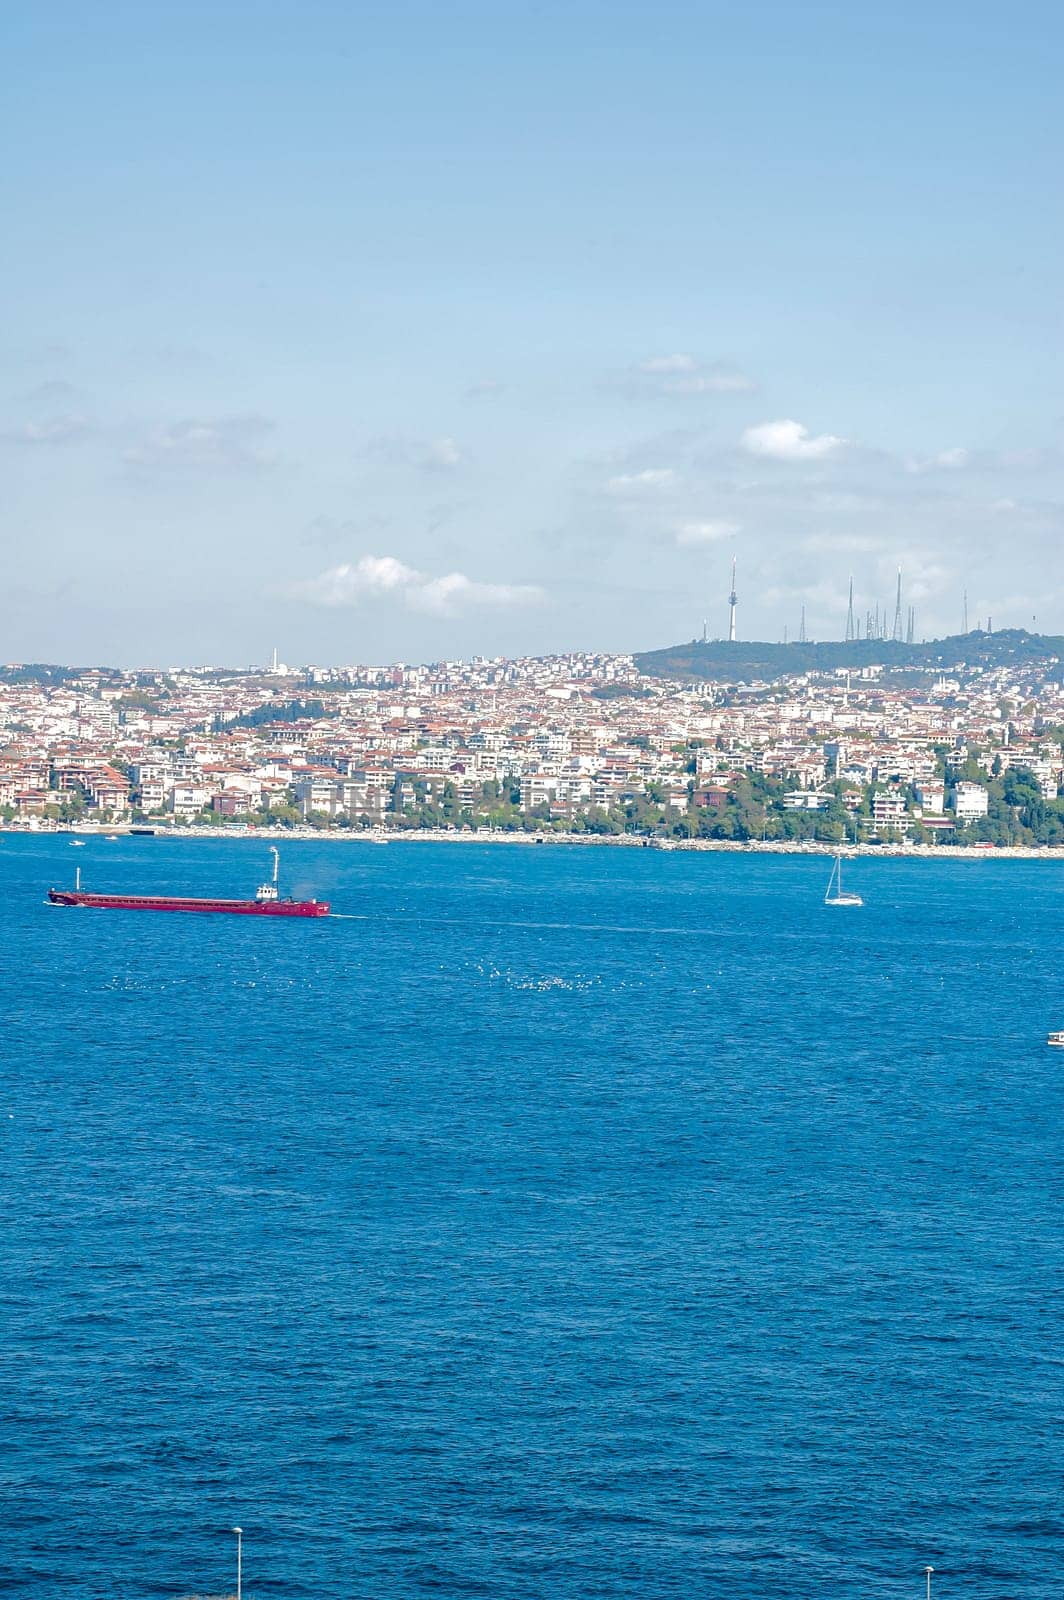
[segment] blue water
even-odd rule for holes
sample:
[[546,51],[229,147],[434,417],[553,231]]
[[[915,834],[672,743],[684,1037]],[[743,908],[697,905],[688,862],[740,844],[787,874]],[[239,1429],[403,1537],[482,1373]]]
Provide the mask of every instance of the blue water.
[[291,844],[283,854],[288,883],[352,915],[315,924],[68,911],[42,905],[43,890],[81,867],[91,887],[243,894],[265,874],[261,844],[154,840],[90,843],[1,836],[3,1056],[0,1098],[0,1590],[20,1597],[177,1596],[234,1587],[232,1524],[245,1528],[245,1594],[282,1597],[783,1597],[921,1596],[925,1563],[938,1568],[936,1598],[1057,1600],[1063,1583],[1064,1060],[1043,1042],[1064,1020],[1064,864],[862,862],[850,874],[868,902],[859,913],[822,908],[826,861],[592,849],[351,843]]

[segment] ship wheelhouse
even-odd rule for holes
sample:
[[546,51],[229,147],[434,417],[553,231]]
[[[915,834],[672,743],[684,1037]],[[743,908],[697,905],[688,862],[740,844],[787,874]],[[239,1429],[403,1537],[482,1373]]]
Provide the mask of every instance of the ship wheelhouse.
[[279,864],[279,853],[276,847],[270,846],[273,859],[273,868],[272,879],[259,887],[256,893],[256,901],[260,903],[267,902],[276,902],[279,898],[278,884]]

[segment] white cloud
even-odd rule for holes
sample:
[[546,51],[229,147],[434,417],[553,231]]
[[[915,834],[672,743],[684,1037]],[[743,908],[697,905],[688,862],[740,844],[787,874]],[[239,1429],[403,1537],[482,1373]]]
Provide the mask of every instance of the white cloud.
[[828,434],[811,436],[805,426],[791,419],[782,419],[747,428],[741,436],[742,447],[750,454],[777,460],[796,462],[823,459],[840,448],[846,441],[839,437]]
[[655,492],[667,489],[676,482],[676,472],[670,468],[649,468],[638,472],[622,474],[610,478],[606,484],[606,492],[611,495],[620,496],[648,491]]
[[675,354],[649,358],[638,364],[638,370],[642,373],[650,375],[667,375],[681,373],[692,373],[698,370],[698,363],[694,357],[688,354]]
[[340,564],[294,586],[294,593],[312,603],[330,608],[356,606],[366,599],[392,597],[411,610],[449,617],[472,607],[502,608],[542,602],[545,597],[543,590],[533,585],[503,585],[479,582],[458,571],[435,577],[408,566],[393,556],[365,556],[356,562]]
[[185,419],[155,430],[140,443],[125,453],[126,463],[137,468],[168,469],[260,470],[274,465],[276,457],[266,442],[275,424],[263,417],[250,415],[211,420]]
[[462,454],[453,438],[444,437],[429,441],[424,450],[424,465],[431,470],[448,470],[459,465],[462,459]]
[[413,467],[426,472],[448,472],[459,466],[464,459],[463,452],[452,437],[446,436],[427,440],[397,436],[382,436],[370,440],[367,450],[369,455],[390,465]]
[[634,369],[641,386],[662,394],[681,395],[748,392],[756,387],[752,379],[737,369],[722,362],[704,364],[692,355],[677,353],[649,358],[639,363]]
[[1060,463],[1055,451],[1037,448],[1022,448],[1003,451],[985,450],[974,450],[964,447],[955,447],[943,450],[927,457],[913,457],[905,459],[902,464],[906,472],[912,474],[969,469],[976,472],[1023,472],[1038,471]]
[[0,436],[5,442],[33,446],[62,445],[83,437],[89,430],[89,424],[83,416],[73,414],[52,417],[44,420],[27,422],[19,427],[3,431]]
[[815,554],[869,553],[873,554],[885,550],[894,548],[894,541],[888,536],[878,536],[849,533],[837,534],[812,534],[800,541],[800,549]]
[[970,451],[962,446],[941,451],[930,457],[924,458],[911,458],[905,462],[905,469],[911,473],[922,473],[938,470],[958,470],[971,464],[973,459]]
[[464,398],[470,399],[493,398],[502,393],[504,386],[501,381],[491,378],[485,378],[475,381],[468,386],[464,392]]
[[728,521],[700,521],[683,523],[676,528],[676,543],[682,546],[692,546],[712,543],[730,538],[740,531],[740,524]]
[[665,381],[661,384],[662,391],[671,394],[730,393],[750,392],[757,387],[751,378],[740,372],[723,369],[717,369]]

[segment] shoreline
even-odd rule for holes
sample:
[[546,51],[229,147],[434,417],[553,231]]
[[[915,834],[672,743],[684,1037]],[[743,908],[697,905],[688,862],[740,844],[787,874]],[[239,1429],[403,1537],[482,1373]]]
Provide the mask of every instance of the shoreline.
[[0,835],[95,839],[145,837],[206,840],[279,845],[288,841],[358,844],[431,843],[530,846],[546,845],[575,848],[600,847],[655,850],[661,852],[701,852],[832,857],[839,851],[848,857],[901,859],[919,861],[950,860],[982,861],[999,860],[1064,861],[1064,847],[924,845],[851,843],[839,847],[823,841],[746,841],[699,839],[665,839],[649,836],[409,829],[324,830],[296,827],[279,830],[246,830],[187,827],[156,829],[153,834],[135,833],[132,828],[149,828],[152,824],[55,826],[48,828],[13,827],[9,824],[0,828]]

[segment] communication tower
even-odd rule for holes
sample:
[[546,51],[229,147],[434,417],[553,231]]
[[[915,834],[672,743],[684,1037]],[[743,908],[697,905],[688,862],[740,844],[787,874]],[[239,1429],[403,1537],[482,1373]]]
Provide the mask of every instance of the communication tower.
[[896,603],[892,635],[894,642],[901,642],[902,638],[902,573],[899,567],[897,578],[897,584]]
[[733,556],[731,580],[731,588],[729,596],[729,642],[736,642],[736,612],[737,604],[736,581],[736,560]]

